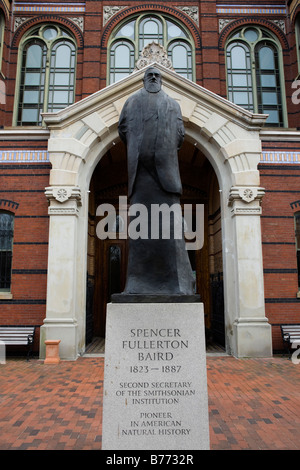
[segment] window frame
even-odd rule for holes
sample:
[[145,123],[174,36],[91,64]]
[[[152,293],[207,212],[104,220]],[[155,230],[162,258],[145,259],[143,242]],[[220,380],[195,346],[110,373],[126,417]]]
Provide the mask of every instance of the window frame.
[[[136,61],[140,58],[141,50],[141,38],[140,27],[148,21],[152,19],[161,24],[162,45],[166,50],[170,59],[171,54],[169,51],[169,47],[174,48],[177,42],[179,44],[183,42],[189,47],[189,53],[191,65],[188,78],[193,81],[195,81],[195,45],[192,37],[186,26],[173,17],[155,12],[147,12],[142,14],[132,16],[124,20],[117,25],[112,32],[109,39],[107,49],[108,58],[107,77],[107,84],[112,84],[111,76],[117,74],[112,69],[111,53],[117,42],[126,41],[132,45],[134,52],[134,60],[131,72],[133,72]],[[134,29],[132,37],[120,35],[120,33],[126,25],[132,25]],[[169,37],[168,32],[169,26],[177,26],[181,32],[181,36]]]
[[[20,79],[18,99],[18,106],[16,119],[17,119],[16,125],[21,125],[19,117],[23,113],[23,109],[36,109],[36,113],[38,113],[40,108],[42,113],[45,109],[46,71],[47,53],[47,49],[44,43],[43,43],[38,39],[31,39],[32,40],[27,41],[23,48],[21,68],[20,69]],[[27,67],[28,52],[30,48],[36,46],[41,47],[41,67],[31,68]],[[36,92],[39,97],[38,101],[33,103],[34,107],[30,108],[30,106],[26,107],[26,102],[24,97],[25,93]],[[38,75],[38,82],[33,85],[26,85],[26,78],[30,74],[29,69],[32,69],[31,74]]]
[[[60,41],[55,41],[51,50],[49,69],[49,78],[47,98],[47,106],[48,112],[55,112],[55,101],[52,100],[51,105],[52,109],[49,109],[50,103],[50,96],[52,93],[54,97],[55,92],[64,92],[68,94],[68,103],[65,107],[69,106],[70,104],[74,103],[75,97],[75,87],[76,65],[76,47],[72,48],[68,45],[75,44],[67,39]],[[67,67],[58,67],[57,62],[57,53],[59,48],[66,46],[70,48],[70,65]],[[68,75],[68,84],[66,85],[61,84],[59,85],[55,84],[55,79],[60,75]],[[64,108],[59,107],[57,111]],[[70,94],[72,94],[72,98],[71,100]],[[61,72],[63,68],[65,71]]]
[[[165,43],[165,22],[159,16],[153,15],[142,15],[142,18],[138,17],[136,21],[136,25],[137,29],[136,33],[138,50],[138,58],[146,45],[153,42],[161,42]],[[158,33],[145,33],[145,28],[146,24],[151,21],[155,23],[158,27]]]
[[[253,77],[251,63],[251,54],[248,46],[241,41],[237,43],[232,42],[227,46],[226,53],[227,85],[227,95],[229,100],[233,102],[234,94],[240,92],[247,93],[249,106],[248,110],[254,112],[255,106],[256,97],[253,91]],[[232,67],[232,50],[237,47],[241,47],[245,53],[245,59],[246,67],[245,69],[241,68],[239,69]],[[246,85],[238,87],[234,83],[234,77],[240,75],[246,75]],[[228,68],[228,60],[231,64],[230,73],[229,75]],[[252,106],[249,99],[249,98],[250,93],[252,100]],[[241,73],[244,69],[246,73]],[[248,84],[250,78],[251,84]],[[240,72],[232,72],[235,70]]]
[[[112,81],[111,78],[119,73],[129,75],[134,70],[135,62],[135,55],[134,46],[131,42],[131,41],[120,39],[122,40],[118,40],[113,43],[110,49],[110,57],[108,73],[109,73],[109,83],[114,83],[119,80],[116,80]],[[112,58],[115,62],[116,50],[119,46],[124,46],[128,47],[129,51],[129,61],[130,59],[129,67],[119,67],[118,69],[114,66],[113,71],[111,65]]]
[[[13,126],[38,127],[44,127],[43,119],[34,124],[23,121],[21,113],[24,107],[24,101],[22,101],[22,93],[25,89],[25,77],[26,71],[25,62],[27,57],[25,48],[29,49],[32,45],[37,44],[43,45],[45,49],[45,69],[40,73],[44,75],[44,90],[43,99],[40,103],[42,112],[48,112],[50,89],[50,82],[52,70],[53,54],[54,49],[65,43],[69,43],[72,47],[71,54],[73,58],[73,62],[69,68],[69,76],[73,75],[71,90],[69,86],[68,92],[73,94],[73,99],[67,106],[73,104],[75,100],[76,86],[77,49],[77,44],[73,34],[66,28],[54,23],[43,23],[32,28],[24,35],[19,45],[17,69],[17,76],[15,90],[15,96],[13,118]],[[57,33],[54,38],[46,39],[42,34],[48,29],[55,29]],[[57,111],[64,108],[60,107],[55,110]]]
[[[0,297],[7,294],[11,294],[12,276],[12,272],[13,252],[14,232],[15,216],[12,212],[0,209],[0,232],[1,230],[1,215],[8,215],[11,217],[10,240],[9,238],[10,249],[2,250],[1,247],[1,231],[0,234]],[[2,252],[9,253],[11,254],[5,257],[9,259],[10,266],[4,269],[9,270],[9,274],[6,270],[3,275],[1,271],[2,263]],[[10,286],[2,287],[2,282],[8,282]],[[8,281],[5,280],[8,276]],[[4,281],[1,279],[4,278]]]
[[[174,66],[172,53],[176,47],[182,47],[186,48],[186,55],[186,59],[188,63],[186,67],[186,68],[181,67],[182,73],[178,72],[181,76],[185,76],[184,70],[188,71],[187,72],[187,77],[185,78],[192,77],[190,78],[191,80],[194,76],[193,57],[193,53],[191,48],[188,50],[186,47],[187,43],[186,41],[178,39],[174,39],[176,40],[169,41],[168,52],[168,56],[172,63],[174,68],[174,70],[176,70]],[[179,69],[178,67],[177,70]]]
[[[227,40],[225,48],[226,86],[228,99],[233,92],[228,81],[231,73],[228,67],[228,63],[229,49],[234,47],[234,44],[241,44],[249,50],[250,58],[250,67],[247,71],[247,73],[251,73],[252,80],[253,110],[254,113],[262,113],[259,110],[261,106],[259,93],[261,93],[259,84],[258,83],[258,61],[257,63],[258,50],[264,46],[272,48],[274,52],[274,58],[277,53],[278,68],[274,70],[277,81],[276,86],[280,90],[278,95],[279,99],[276,104],[281,114],[281,118],[278,123],[271,123],[266,122],[266,127],[279,127],[284,128],[288,127],[286,100],[282,49],[279,40],[267,29],[258,25],[248,24],[242,27],[236,28],[231,34]],[[249,30],[255,30],[257,34],[257,40],[251,41],[245,37],[245,33]]]

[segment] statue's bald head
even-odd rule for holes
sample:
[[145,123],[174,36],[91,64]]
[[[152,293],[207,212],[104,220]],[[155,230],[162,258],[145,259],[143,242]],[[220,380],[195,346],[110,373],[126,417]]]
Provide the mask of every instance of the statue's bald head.
[[151,67],[146,70],[143,81],[144,81],[144,86],[147,91],[151,93],[155,93],[159,92],[161,88],[162,80],[160,71],[156,68],[155,67]]

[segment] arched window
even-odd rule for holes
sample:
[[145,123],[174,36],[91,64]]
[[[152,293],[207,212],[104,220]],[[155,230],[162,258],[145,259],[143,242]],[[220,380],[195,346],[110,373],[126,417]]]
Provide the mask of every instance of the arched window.
[[42,125],[42,120],[41,113],[49,111],[54,112],[64,108],[74,102],[75,88],[76,45],[70,33],[56,25],[43,25],[30,31],[23,40],[20,47],[19,78],[18,76],[17,86],[14,123],[18,125]]
[[0,211],[0,292],[9,292],[11,284],[12,257],[13,236],[14,230],[14,215],[8,212]]
[[171,60],[174,69],[181,75],[187,78],[191,78],[193,75],[192,51],[186,42],[178,40],[179,41],[172,42],[169,47],[169,56]]
[[247,26],[235,31],[228,40],[226,48],[227,83],[228,99],[237,104],[252,112],[266,114],[270,114],[265,124],[268,126],[286,126],[285,98],[284,97],[284,82],[281,61],[281,52],[280,47],[274,36],[269,32],[261,28],[253,26]]
[[129,75],[133,71],[134,67],[134,46],[129,42],[125,40],[114,42],[111,48],[111,54],[110,56],[111,64],[110,83],[113,83]]
[[227,67],[228,73],[227,77],[228,89],[228,96],[229,100],[253,112],[254,111],[253,88],[250,53],[249,48],[243,43],[234,42],[227,47]]
[[150,14],[145,14],[125,21],[114,30],[110,39],[109,50],[109,82],[113,83],[128,75],[133,72],[136,62],[140,56],[142,49],[150,43],[156,42],[162,45],[166,50],[176,72],[181,75],[191,80],[194,80],[194,49],[193,42],[190,35],[184,26],[164,15]]
[[139,37],[139,52],[141,52],[146,45],[153,42],[153,41],[163,45],[163,27],[162,20],[155,17],[147,17],[143,18],[140,22],[138,31]]

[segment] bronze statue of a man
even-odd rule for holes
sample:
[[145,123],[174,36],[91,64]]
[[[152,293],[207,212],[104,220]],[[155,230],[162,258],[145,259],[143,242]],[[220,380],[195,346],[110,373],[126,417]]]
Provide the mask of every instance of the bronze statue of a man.
[[128,164],[128,190],[130,201],[130,206],[140,204],[147,208],[148,237],[135,239],[129,238],[129,251],[127,280],[124,294],[159,295],[194,295],[194,282],[191,267],[185,245],[184,237],[177,238],[174,234],[176,224],[180,224],[181,234],[183,226],[182,217],[171,217],[170,239],[165,239],[162,234],[163,228],[159,227],[159,237],[151,238],[151,232],[154,222],[151,209],[155,206],[165,204],[170,208],[175,204],[179,205],[182,188],[179,170],[178,155],[178,150],[181,146],[184,138],[184,128],[179,104],[161,89],[162,81],[160,70],[151,67],[145,71],[144,80],[144,88],[129,97],[124,106],[119,119],[119,134],[122,141],[126,144]]

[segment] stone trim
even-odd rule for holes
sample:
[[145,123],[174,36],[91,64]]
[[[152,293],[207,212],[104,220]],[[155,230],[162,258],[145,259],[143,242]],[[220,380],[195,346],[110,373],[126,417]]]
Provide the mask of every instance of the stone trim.
[[219,19],[219,33],[223,32],[222,31],[227,25],[233,21],[234,21],[233,19],[229,19],[221,18],[223,19]]
[[228,200],[228,204],[231,208],[231,212],[232,216],[241,215],[261,215],[262,211],[261,206],[261,201],[265,193],[264,189],[259,187],[232,187],[230,190]]
[[162,65],[167,68],[173,70],[172,62],[168,57],[168,53],[162,45],[154,41],[153,42],[144,47],[139,58],[136,63],[135,70],[133,71],[139,70],[155,62]]
[[104,25],[109,21],[111,17],[118,13],[122,10],[126,8],[128,8],[128,6],[118,6],[114,5],[116,6],[103,6],[103,25]]
[[25,22],[30,19],[32,19],[32,17],[15,17],[14,26],[14,32]]
[[81,16],[77,17],[68,17],[68,20],[72,21],[73,23],[77,25],[79,29],[83,32],[84,30],[84,18]]
[[188,16],[198,25],[199,25],[199,8],[196,6],[175,6],[175,8],[180,10]]
[[59,187],[47,187],[45,190],[45,194],[49,202],[48,215],[73,215],[77,216],[79,212],[79,208],[82,204],[81,199],[81,193],[80,188],[76,187],[66,187],[63,186]]

